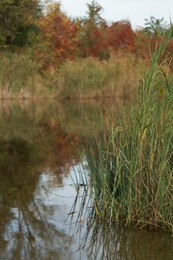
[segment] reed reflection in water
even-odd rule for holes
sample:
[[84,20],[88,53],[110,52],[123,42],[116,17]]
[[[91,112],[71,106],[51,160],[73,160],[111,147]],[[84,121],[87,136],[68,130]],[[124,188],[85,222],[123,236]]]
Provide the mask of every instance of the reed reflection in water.
[[[94,208],[94,204],[91,198],[88,197],[88,191],[83,186],[78,193],[79,199],[76,196],[75,202],[73,205],[71,212],[77,215],[77,220],[76,224],[72,226],[73,230],[73,233],[78,233],[80,237],[81,260],[82,258],[82,252],[87,252],[87,258],[92,260],[96,259],[103,260],[107,259],[114,260],[120,260],[164,260],[162,259],[169,260],[173,259],[173,238],[168,234],[162,231],[149,231],[145,230],[145,231],[130,229],[127,227],[123,227],[115,223],[110,225],[110,223],[103,221],[97,221],[97,219]],[[81,201],[81,196],[83,198]],[[71,220],[72,222],[73,216]],[[78,199],[80,202],[79,204]]]
[[[101,126],[99,119],[101,114],[100,105],[88,104],[80,104],[67,103],[60,105],[55,103],[22,105],[16,104],[0,108],[0,259],[60,259],[64,260],[89,259],[163,259],[173,259],[172,244],[172,237],[161,232],[148,232],[132,231],[115,226],[110,227],[109,223],[98,223],[95,218],[92,199],[90,200],[86,184],[87,172],[87,162],[82,149],[78,142],[82,134],[88,134],[84,121],[89,117],[100,132]],[[105,106],[101,109],[105,115],[106,110],[109,106]],[[86,171],[81,173],[84,164]]]

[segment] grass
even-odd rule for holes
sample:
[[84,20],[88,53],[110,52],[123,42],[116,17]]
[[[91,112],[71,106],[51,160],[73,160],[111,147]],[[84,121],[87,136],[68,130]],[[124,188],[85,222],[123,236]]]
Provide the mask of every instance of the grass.
[[[27,53],[15,53],[8,51],[0,52],[0,99],[28,99],[37,97],[45,97],[49,98],[51,96],[55,95],[54,91],[49,91],[50,77],[45,74],[44,76],[40,74],[39,68],[39,64],[30,57],[32,56]],[[57,90],[56,93],[57,95]]]
[[65,98],[108,98],[118,96],[123,96],[130,93],[137,88],[139,75],[143,73],[146,66],[142,60],[136,60],[134,55],[130,54],[125,56],[121,55],[113,56],[109,61],[102,61],[92,58],[80,59],[72,61],[65,61],[60,67],[56,68],[51,67],[50,69],[44,70],[39,66],[39,64],[28,50],[17,53],[6,51],[0,52],[0,99],[15,99],[46,98]]
[[60,67],[59,72],[57,76],[57,84],[60,91],[61,96],[69,97],[86,98],[111,97],[120,96],[130,93],[137,88],[139,75],[143,73],[146,66],[142,60],[136,60],[134,55],[127,54],[129,55],[122,55],[112,56],[111,60],[105,61],[100,61],[96,59],[92,58],[81,59],[72,61],[67,61]]
[[87,141],[85,145],[85,150],[90,178],[90,182],[91,190],[90,194],[92,198],[96,216],[100,219],[125,223],[127,225],[143,228],[145,227],[157,229],[162,229],[173,233],[173,124],[173,112],[172,108],[173,96],[172,78],[164,72],[165,61],[162,60],[162,56],[171,37],[171,32],[160,46],[156,50],[152,58],[150,67],[139,86],[139,93],[136,99],[132,102],[131,109],[126,110],[122,108],[117,112],[115,120],[108,123],[105,128],[105,132]]

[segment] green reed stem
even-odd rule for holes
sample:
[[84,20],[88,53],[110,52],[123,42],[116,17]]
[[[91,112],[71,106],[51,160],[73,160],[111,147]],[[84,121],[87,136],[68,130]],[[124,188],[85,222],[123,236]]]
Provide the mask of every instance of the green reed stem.
[[172,108],[173,94],[173,89],[169,82],[169,77],[164,74],[164,66],[165,60],[161,61],[167,45],[171,37],[171,31],[158,47],[155,52],[152,59],[150,68],[147,72],[139,88],[139,94],[137,100],[133,101],[129,111],[124,112],[118,110],[115,123],[109,123],[106,128],[104,133],[92,139],[84,145],[88,164],[92,190],[91,195],[94,201],[96,215],[102,219],[108,219],[112,221],[122,221],[129,225],[134,225],[142,227],[159,228],[173,232],[173,131],[173,112]]

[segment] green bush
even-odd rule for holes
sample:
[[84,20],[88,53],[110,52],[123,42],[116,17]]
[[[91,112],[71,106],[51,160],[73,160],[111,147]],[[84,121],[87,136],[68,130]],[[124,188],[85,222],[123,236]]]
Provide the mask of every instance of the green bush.
[[133,89],[134,90],[138,83],[139,74],[142,74],[145,66],[141,61],[136,62],[133,55],[129,55],[131,56],[125,57],[118,56],[113,57],[108,61],[100,61],[96,59],[91,58],[81,59],[73,61],[68,61],[63,64],[60,68],[58,72],[57,77],[58,87],[61,89],[60,94],[64,96],[81,97],[96,97],[100,96],[105,97],[111,97],[119,95],[126,93],[130,93]]

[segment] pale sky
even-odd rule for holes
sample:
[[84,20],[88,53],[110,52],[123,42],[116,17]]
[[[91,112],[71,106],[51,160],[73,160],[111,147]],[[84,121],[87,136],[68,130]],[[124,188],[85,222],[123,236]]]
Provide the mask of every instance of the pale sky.
[[[127,19],[131,22],[133,27],[135,28],[138,26],[143,26],[145,22],[145,18],[149,19],[152,16],[159,19],[163,17],[165,21],[169,23],[170,19],[173,21],[173,0],[96,0],[96,2],[100,4],[104,10],[102,16],[105,19],[109,22],[118,21],[123,19]],[[75,17],[82,17],[86,15],[87,8],[86,3],[90,3],[92,0],[85,1],[87,0],[60,0],[62,6],[62,10],[66,12],[68,16]]]

